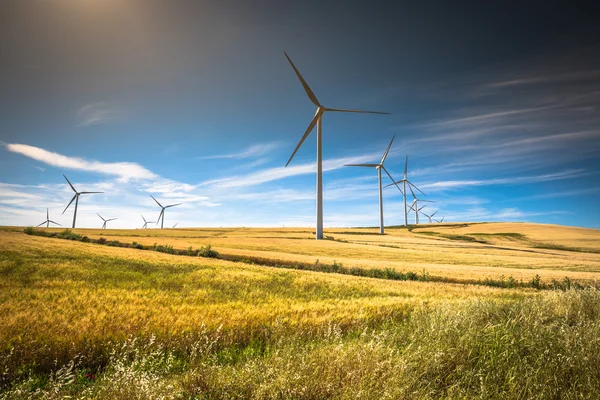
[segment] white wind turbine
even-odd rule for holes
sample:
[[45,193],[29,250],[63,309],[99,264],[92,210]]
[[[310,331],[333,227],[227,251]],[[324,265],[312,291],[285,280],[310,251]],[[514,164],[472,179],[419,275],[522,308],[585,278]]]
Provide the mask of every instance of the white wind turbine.
[[420,212],[428,218],[428,223],[431,224],[432,224],[432,220],[433,216],[435,216],[439,211],[440,210],[436,210],[433,214],[429,215],[423,212]]
[[41,225],[46,224],[46,228],[49,228],[49,224],[51,223],[59,226],[63,226],[49,219],[49,211],[47,207],[47,217],[46,221],[43,222],[36,227],[38,227],[43,226]]
[[75,200],[75,205],[73,221],[72,227],[73,229],[75,228],[77,212],[78,202],[79,196],[82,194],[92,194],[105,193],[103,192],[77,192],[76,190],[66,176],[63,174],[68,183],[71,188],[75,193],[74,197],[71,200],[67,206],[64,210],[62,214],[67,210],[74,200]]
[[107,222],[115,220],[117,220],[117,218],[107,219],[103,218],[100,214],[97,213],[97,214],[104,222],[101,229],[106,229]]
[[143,223],[142,229],[147,229],[148,222],[149,223],[155,223],[155,221],[149,221],[145,220],[145,219],[142,214],[142,216],[141,216],[144,222],[144,225]]
[[415,196],[412,204],[409,208],[415,212],[415,222],[418,226],[419,222],[419,220],[418,213],[427,205],[423,205],[423,206],[419,208],[418,203],[419,201],[424,202],[436,203],[434,202],[436,201],[425,200],[419,199]]
[[285,55],[301,83],[307,95],[313,104],[317,106],[317,110],[306,131],[299,142],[291,156],[286,164],[287,167],[302,144],[317,124],[317,148],[316,152],[317,159],[316,164],[317,168],[316,193],[316,239],[323,239],[323,213],[322,178],[322,116],[325,111],[338,112],[364,113],[375,114],[390,114],[383,112],[328,108],[324,107],[318,100],[288,55],[284,52]]
[[405,166],[403,179],[395,182],[392,184],[386,186],[386,187],[390,186],[395,185],[397,186],[398,182],[403,184],[403,190],[399,189],[403,195],[404,211],[404,226],[408,226],[408,217],[407,198],[406,200],[407,194],[406,185],[408,182],[408,187],[412,195],[416,200],[416,197],[412,188],[414,188],[424,195],[426,194],[423,192],[411,182],[407,179],[408,167],[408,157],[407,155]]
[[[180,205],[182,203],[172,204],[173,205],[162,206],[151,194],[151,196],[157,204],[161,207],[161,211],[159,215],[158,219],[156,223],[158,224],[159,220],[161,223],[161,230],[162,228],[163,230],[165,209],[176,206]],[[162,216],[162,221],[161,219]]]
[[[390,174],[384,166],[384,163],[387,157],[395,137],[395,134],[385,151],[380,163],[376,164],[371,163],[369,164],[365,163],[359,164],[345,164],[344,166],[368,167],[372,168],[376,168],[378,173],[379,193],[379,205],[380,227],[380,234],[384,234],[384,226],[383,207],[382,184],[382,177],[381,170],[383,169],[392,181],[393,182],[395,181]],[[401,189],[398,187],[399,191]]]

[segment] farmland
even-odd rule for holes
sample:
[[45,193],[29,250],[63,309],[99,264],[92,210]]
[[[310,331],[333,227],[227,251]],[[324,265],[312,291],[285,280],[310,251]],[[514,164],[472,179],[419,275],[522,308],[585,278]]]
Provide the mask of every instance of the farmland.
[[[315,241],[307,228],[265,229],[74,230],[93,242],[27,235],[19,227],[0,230],[0,380],[0,398],[161,398],[594,398],[600,396],[600,232],[596,230],[532,224],[441,224],[389,229],[383,237],[366,228],[325,230],[327,240]],[[317,269],[309,265],[343,266],[349,271],[392,270],[415,279],[372,278],[340,273],[344,269]],[[210,245],[219,255],[215,258],[172,254],[154,250],[156,244],[182,251]],[[103,243],[135,244],[140,248],[93,243],[101,238]]]

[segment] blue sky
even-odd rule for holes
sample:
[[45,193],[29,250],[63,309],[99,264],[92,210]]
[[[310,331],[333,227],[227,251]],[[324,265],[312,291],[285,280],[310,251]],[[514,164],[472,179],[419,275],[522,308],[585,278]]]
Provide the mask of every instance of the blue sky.
[[[66,174],[78,190],[104,190],[105,194],[82,196],[78,211],[78,227],[101,227],[98,211],[116,228],[142,227],[141,214],[154,221],[160,212],[150,195],[165,203],[184,203],[166,212],[165,226],[314,226],[315,222],[315,133],[311,134],[288,167],[283,167],[316,111],[282,52],[286,50],[324,106],[386,111],[392,115],[326,114],[323,118],[325,226],[376,226],[379,218],[376,170],[342,167],[349,162],[378,162],[393,135],[397,135],[385,166],[399,180],[408,154],[410,179],[434,201],[425,208],[451,221],[530,221],[600,228],[600,36],[591,11],[573,3],[522,7],[500,3],[465,2],[450,9],[435,3],[364,3],[303,2],[292,6],[270,1],[242,2],[52,0],[3,3],[0,21],[0,145],[0,225],[36,225],[44,220],[47,206],[52,219],[68,227],[72,221],[72,208],[61,214],[73,194],[61,174]],[[386,225],[402,223],[401,196],[393,186],[384,190]]]

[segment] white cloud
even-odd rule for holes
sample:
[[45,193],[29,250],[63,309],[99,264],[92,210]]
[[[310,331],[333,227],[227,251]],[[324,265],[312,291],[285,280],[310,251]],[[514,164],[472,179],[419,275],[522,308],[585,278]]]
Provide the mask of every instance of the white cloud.
[[574,170],[567,170],[562,172],[540,175],[509,178],[501,178],[485,180],[462,180],[444,181],[420,185],[420,189],[449,189],[472,186],[503,185],[533,183],[574,178],[587,175],[583,169],[576,169]]
[[158,177],[157,175],[138,164],[129,162],[122,162],[106,163],[93,160],[88,160],[77,157],[69,157],[40,148],[22,144],[6,144],[7,150],[16,153],[20,154],[51,166],[69,169],[100,173],[101,174],[117,176],[123,181],[128,181],[131,179],[154,179]]
[[199,159],[219,159],[242,158],[257,157],[268,153],[280,146],[280,142],[271,142],[262,144],[254,145],[240,152],[234,153],[225,154],[208,156],[199,157]]
[[[316,173],[316,164],[312,162],[295,166],[279,167],[261,170],[244,175],[240,175],[226,178],[206,181],[201,184],[206,185],[224,188],[252,186],[281,179],[294,176],[307,174]],[[373,160],[376,155],[370,154],[365,156],[338,158],[323,161],[322,168],[324,172],[331,171],[343,168],[344,164],[355,163],[360,163]]]
[[103,101],[100,102],[89,104],[82,107],[77,111],[77,115],[80,121],[80,126],[86,126],[109,122],[114,122],[123,119],[125,115],[124,111],[111,102]]

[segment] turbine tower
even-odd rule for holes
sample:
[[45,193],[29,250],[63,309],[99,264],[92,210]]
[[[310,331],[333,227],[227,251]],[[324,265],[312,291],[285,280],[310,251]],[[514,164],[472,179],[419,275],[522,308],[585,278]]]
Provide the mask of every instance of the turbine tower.
[[317,124],[317,145],[316,154],[317,158],[316,165],[317,169],[316,173],[317,177],[316,182],[316,240],[323,239],[323,207],[322,184],[322,116],[325,111],[338,112],[364,113],[375,114],[390,114],[383,112],[329,108],[325,107],[319,102],[314,94],[293,63],[289,56],[284,52],[285,55],[301,83],[307,95],[313,104],[317,106],[317,110],[306,131],[299,142],[291,156],[286,164],[287,167],[304,141]]
[[[176,206],[182,204],[180,203],[164,206],[162,206],[151,194],[151,196],[157,204],[161,207],[161,211],[159,215],[158,219],[156,223],[158,224],[159,220],[161,223],[161,230],[162,228],[163,230],[165,209]],[[162,221],[161,219],[162,216]]]
[[112,221],[118,219],[116,218],[108,219],[104,219],[101,215],[97,213],[97,214],[104,222],[101,229],[106,229],[107,222]]
[[146,221],[144,217],[142,216],[144,215],[141,216],[144,222],[143,227],[142,225],[142,229],[147,229],[148,222],[149,223],[153,223],[156,221]]
[[46,221],[43,222],[36,227],[38,227],[43,226],[41,225],[46,224],[46,228],[49,228],[49,224],[51,223],[56,225],[61,226],[61,225],[49,219],[49,211],[47,207],[47,217]]
[[72,228],[74,229],[76,224],[76,220],[78,203],[79,196],[83,194],[94,194],[105,193],[103,192],[77,192],[73,185],[71,183],[65,175],[63,174],[68,183],[71,188],[75,193],[74,197],[71,200],[67,206],[62,213],[63,215],[66,210],[67,210],[74,200],[75,200],[75,206],[73,220]]
[[407,201],[406,197],[407,197],[406,185],[408,182],[408,187],[411,193],[415,199],[416,197],[412,188],[414,188],[424,195],[426,194],[409,181],[407,177],[408,167],[408,157],[407,155],[405,166],[403,180],[397,181],[392,184],[386,186],[386,187],[390,186],[395,185],[397,186],[398,182],[403,184],[403,190],[399,189],[403,195],[404,213],[404,226],[408,226],[408,214]]
[[[384,226],[383,207],[382,184],[382,177],[381,170],[383,169],[392,181],[393,182],[395,181],[390,174],[384,166],[384,163],[387,157],[392,144],[395,138],[395,134],[385,151],[380,163],[378,164],[345,164],[344,166],[368,167],[372,168],[376,168],[378,173],[379,193],[379,206],[380,228],[380,234],[384,234]],[[398,187],[399,191],[401,189]]]

